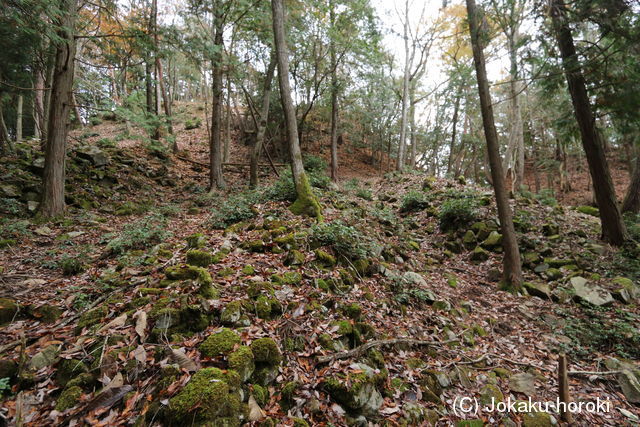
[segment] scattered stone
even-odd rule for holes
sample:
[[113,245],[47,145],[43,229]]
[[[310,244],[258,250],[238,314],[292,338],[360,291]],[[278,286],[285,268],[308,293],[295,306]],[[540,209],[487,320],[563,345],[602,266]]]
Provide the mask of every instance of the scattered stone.
[[77,156],[84,159],[88,160],[96,167],[101,167],[107,165],[109,161],[109,159],[103,151],[96,147],[92,146],[85,147],[79,148],[75,150]]
[[596,306],[603,306],[611,304],[614,301],[612,296],[609,292],[598,286],[593,284],[589,284],[585,278],[579,276],[575,276],[570,279],[571,284],[577,300],[584,301]]
[[214,256],[210,253],[202,250],[196,249],[192,249],[186,252],[186,263],[192,266],[203,267],[207,267],[214,262]]
[[29,369],[36,371],[49,366],[53,365],[57,359],[60,351],[58,346],[53,344],[46,347],[31,358],[29,362]]
[[8,323],[14,320],[19,310],[19,306],[15,300],[7,298],[0,298],[0,325]]
[[301,251],[294,249],[290,251],[289,251],[286,256],[284,260],[284,264],[288,266],[294,266],[303,265],[305,261],[305,256]]
[[229,354],[228,361],[229,368],[235,370],[240,375],[242,382],[246,382],[254,372],[255,368],[254,356],[250,348],[245,346],[241,346],[235,351]]
[[486,261],[489,257],[490,256],[488,251],[479,246],[478,246],[471,252],[470,259],[473,261],[481,262]]
[[232,301],[225,306],[221,313],[220,320],[222,324],[227,325],[233,325],[241,319],[242,313],[242,307],[239,301]]
[[487,238],[480,244],[484,248],[493,249],[501,245],[502,243],[502,234],[501,234],[496,231],[491,231]]
[[514,374],[509,377],[509,386],[511,391],[522,393],[532,397],[535,393],[535,376],[530,373],[517,373],[519,374]]
[[538,297],[544,299],[551,299],[551,292],[548,284],[544,283],[534,282],[523,282],[523,286],[527,291],[530,295]]

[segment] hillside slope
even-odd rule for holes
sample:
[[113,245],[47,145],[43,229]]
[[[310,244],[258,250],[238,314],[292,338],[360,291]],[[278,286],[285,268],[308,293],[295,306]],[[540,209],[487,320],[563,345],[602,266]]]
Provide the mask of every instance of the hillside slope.
[[[70,212],[66,218],[47,223],[25,218],[37,183],[37,153],[25,145],[21,158],[2,159],[4,198],[16,214],[3,219],[0,255],[0,372],[4,419],[29,425],[97,424],[104,425],[237,425],[250,421],[258,425],[498,425],[553,426],[559,415],[525,411],[520,413],[464,412],[459,398],[473,398],[484,404],[504,400],[556,401],[558,353],[569,354],[571,398],[581,402],[610,401],[608,413],[583,412],[574,415],[577,425],[630,425],[638,421],[639,294],[637,242],[620,251],[598,241],[599,223],[587,208],[578,211],[557,205],[552,198],[523,194],[512,200],[524,262],[528,296],[499,291],[501,249],[492,192],[456,181],[437,180],[418,173],[345,181],[339,187],[329,183],[317,158],[306,161],[325,210],[322,225],[287,211],[293,188],[286,172],[257,191],[244,189],[243,172],[229,172],[230,190],[225,193],[205,193],[206,170],[198,164],[145,148],[135,139],[116,140],[123,123],[105,123],[74,137],[103,147],[89,154],[77,140],[71,147],[69,165]],[[181,157],[206,162],[205,128],[186,131],[177,125]],[[233,144],[231,160],[241,159],[243,147]],[[596,375],[600,370],[623,373]]]

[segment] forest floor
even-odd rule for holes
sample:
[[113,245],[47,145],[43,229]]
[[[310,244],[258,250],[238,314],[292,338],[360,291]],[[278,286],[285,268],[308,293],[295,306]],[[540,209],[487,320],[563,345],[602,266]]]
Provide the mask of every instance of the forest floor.
[[[637,425],[640,420],[640,376],[639,248],[637,241],[620,250],[599,242],[599,222],[591,210],[557,203],[553,196],[522,193],[512,199],[528,290],[520,296],[499,290],[501,248],[492,193],[489,189],[414,173],[384,175],[365,162],[366,152],[344,150],[344,179],[338,186],[328,182],[317,159],[307,162],[325,213],[323,223],[289,213],[292,187],[284,167],[280,179],[263,175],[264,186],[254,192],[246,188],[246,171],[227,169],[228,190],[212,194],[206,193],[207,169],[196,163],[207,163],[206,126],[186,131],[183,124],[204,112],[186,105],[175,124],[181,159],[124,134],[125,123],[110,121],[73,133],[68,166],[69,213],[58,221],[42,222],[28,212],[37,193],[39,165],[37,150],[25,143],[16,157],[3,158],[0,167],[3,218],[0,227],[0,365],[1,417],[14,425],[236,425],[249,421],[257,425],[501,425],[550,426],[560,422],[559,414],[532,410],[490,411],[490,401],[556,402],[558,357],[565,352],[569,358],[571,400],[578,402],[606,402],[608,407],[574,414],[575,425]],[[232,144],[230,162],[246,163],[246,146]],[[640,238],[638,219],[629,221],[636,239]]]

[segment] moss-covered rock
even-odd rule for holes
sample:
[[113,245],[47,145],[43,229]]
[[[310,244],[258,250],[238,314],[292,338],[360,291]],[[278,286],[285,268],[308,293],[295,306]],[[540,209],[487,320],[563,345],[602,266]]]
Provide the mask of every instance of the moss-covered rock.
[[271,280],[276,283],[281,284],[295,285],[300,283],[302,279],[301,273],[294,271],[289,271],[282,274],[275,274],[271,276]]
[[204,298],[207,299],[216,299],[220,297],[220,293],[218,289],[211,284],[209,283],[202,283],[199,288],[198,290],[198,294]]
[[84,328],[92,326],[101,322],[103,318],[107,316],[108,312],[108,308],[106,305],[102,305],[81,315],[79,319],[77,324],[76,331],[78,332]]
[[187,237],[186,242],[187,240],[187,246],[192,249],[198,249],[204,247],[206,243],[206,237],[201,233],[195,233]]
[[62,359],[58,364],[56,373],[55,378],[57,383],[63,387],[73,378],[83,373],[89,372],[89,369],[86,364],[79,360],[69,359]]
[[57,411],[62,412],[75,406],[79,403],[80,398],[83,394],[83,390],[79,386],[67,387],[63,392],[62,392],[57,401],[55,408]]
[[334,377],[327,378],[323,381],[322,386],[332,399],[349,411],[370,416],[374,416],[378,415],[378,410],[383,401],[382,395],[377,389],[372,377],[366,371],[361,373],[351,375],[347,378],[341,374]]
[[263,240],[256,240],[246,241],[241,244],[242,248],[250,252],[258,253],[265,252],[267,248],[267,246]]
[[270,318],[272,309],[271,304],[268,298],[264,295],[260,295],[256,300],[255,304],[255,308],[256,314],[259,318],[266,319]]
[[371,275],[373,272],[373,270],[371,262],[367,259],[357,259],[352,262],[353,266],[353,267],[358,274],[363,277]]
[[231,352],[237,344],[241,344],[241,338],[233,330],[224,327],[222,330],[211,335],[200,344],[199,349],[203,356],[212,358],[222,354],[225,355]]
[[282,355],[275,341],[270,338],[261,338],[251,342],[251,350],[253,353],[256,362],[272,366],[276,366],[282,361]]
[[289,251],[286,256],[284,260],[284,264],[288,266],[296,266],[303,265],[305,261],[305,256],[301,251],[294,249],[290,251]]
[[362,313],[362,307],[358,304],[354,303],[350,303],[343,306],[342,307],[342,312],[348,317],[352,319],[357,320],[361,317]]
[[552,427],[557,424],[553,422],[549,413],[545,412],[527,412],[522,417],[522,427]]
[[11,378],[15,377],[18,373],[18,364],[14,361],[10,359],[0,359],[0,378]]
[[504,396],[500,389],[496,386],[492,384],[486,384],[482,389],[480,393],[480,403],[486,406],[491,405],[495,405],[500,402],[504,401]]
[[293,407],[295,403],[294,398],[296,391],[300,384],[296,381],[287,382],[283,387],[280,392],[280,405],[282,409],[286,412]]
[[490,249],[494,249],[502,244],[502,234],[501,234],[496,231],[491,231],[489,235],[487,237],[481,244],[482,247]]
[[188,265],[200,267],[206,267],[212,264],[214,260],[214,256],[209,252],[197,249],[190,249],[186,254],[186,261]]
[[479,262],[486,261],[489,257],[489,252],[479,246],[478,246],[471,252],[470,259],[473,261]]
[[176,395],[170,399],[168,407],[165,411],[165,418],[172,424],[230,426],[238,426],[247,418],[247,407],[242,404],[241,395],[239,391],[239,375],[233,371],[224,372],[216,368],[204,368],[195,373],[187,385]]
[[255,399],[258,404],[262,407],[269,401],[269,393],[268,389],[258,384],[253,384],[252,387],[252,392]]
[[0,325],[13,321],[19,310],[19,307],[15,300],[7,298],[0,298]]
[[236,371],[240,376],[242,382],[246,382],[252,375],[255,369],[254,357],[250,347],[242,346],[228,355],[228,364],[229,368]]
[[242,274],[247,275],[251,275],[255,274],[255,269],[253,266],[249,265],[245,265],[242,270]]
[[221,313],[220,320],[222,324],[227,325],[233,325],[241,319],[242,315],[242,306],[240,301],[232,301],[227,304],[224,308]]
[[82,388],[85,391],[91,391],[96,382],[94,376],[89,373],[83,373],[68,381],[66,387],[68,388],[77,386]]
[[165,271],[166,277],[171,280],[194,280],[201,284],[206,283],[212,284],[213,282],[211,275],[206,269],[192,265],[188,265],[179,265],[168,267]]
[[335,266],[336,264],[336,259],[334,256],[327,252],[321,249],[316,249],[314,252],[316,258],[316,262],[322,266],[330,268]]
[[318,221],[322,221],[322,209],[317,198],[313,192],[306,174],[303,172],[299,177],[296,183],[297,200],[289,207],[290,211],[296,215],[305,215],[315,217]]
[[595,207],[589,206],[580,206],[576,208],[576,212],[577,211],[581,213],[595,217],[599,217],[599,209]]
[[290,419],[293,421],[293,427],[309,427],[309,423],[305,420],[302,418],[295,417]]
[[31,316],[39,320],[44,323],[53,323],[62,315],[63,311],[62,309],[56,306],[48,304],[45,304],[38,307],[30,308],[29,312]]

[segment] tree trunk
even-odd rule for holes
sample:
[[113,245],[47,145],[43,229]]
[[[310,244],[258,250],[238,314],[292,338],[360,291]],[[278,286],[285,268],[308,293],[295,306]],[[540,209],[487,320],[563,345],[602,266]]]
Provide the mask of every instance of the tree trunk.
[[23,95],[18,95],[17,108],[16,132],[16,143],[21,143],[23,136]]
[[[338,178],[338,108],[338,92],[337,63],[334,37],[332,34],[330,41],[330,66],[332,71],[331,74],[331,129],[330,133],[331,143],[331,178],[333,182],[337,182]],[[335,6],[334,1],[330,0],[330,23],[332,31],[335,24]]]
[[[212,63],[212,111],[210,145],[210,171],[209,188],[211,192],[216,188],[222,189],[226,187],[223,174],[222,163],[222,156],[223,156],[221,135],[222,133],[222,96],[223,76],[222,69],[223,33],[224,25],[222,13],[217,6],[214,11],[213,42],[216,49]],[[217,0],[213,4],[219,6]]]
[[35,71],[34,96],[33,109],[34,131],[34,135],[37,140],[43,138],[44,130],[44,100],[45,78],[44,71],[42,66],[38,66]]
[[0,95],[0,155],[6,152],[7,148],[11,148],[10,144],[11,144],[10,138],[8,132],[5,121],[4,122],[3,103]]
[[461,96],[457,95],[454,104],[454,109],[452,121],[452,134],[450,144],[450,150],[447,165],[447,172],[446,170],[447,175],[450,174],[452,169],[454,156],[455,143],[457,131],[457,125],[459,113],[459,109],[460,97]]
[[603,148],[601,139],[595,124],[595,119],[592,112],[584,78],[575,48],[572,34],[565,17],[565,6],[563,0],[552,0],[551,14],[555,29],[559,49],[566,78],[581,136],[582,142],[586,155],[593,184],[595,195],[599,210],[602,228],[602,239],[614,245],[622,245],[627,238],[626,229],[617,202],[614,188]]
[[476,71],[483,123],[492,178],[503,239],[504,254],[503,263],[503,279],[502,288],[506,290],[515,291],[521,290],[522,282],[521,261],[510,207],[504,181],[504,176],[499,152],[497,132],[495,127],[493,111],[488,82],[477,14],[475,0],[466,0],[467,9],[473,54]]
[[[258,174],[258,164],[264,141],[268,120],[268,116],[270,104],[271,88],[276,66],[275,52],[272,52],[269,65],[268,65],[263,88],[263,96],[258,128],[256,134],[256,139],[251,153],[250,164],[250,187],[255,188],[258,184],[259,179]],[[229,109],[229,115],[231,112]]]
[[409,92],[409,137],[411,152],[408,164],[411,169],[414,169],[416,164],[417,149],[416,145],[417,141],[416,128],[416,121],[415,117],[416,103],[415,97],[416,87],[417,82],[414,80],[412,80],[410,85]]
[[154,109],[153,92],[153,87],[150,58],[145,61],[145,83],[146,101],[146,105],[147,113],[152,114]]
[[635,161],[635,165],[622,207],[622,212],[631,212],[636,214],[640,213],[640,149],[632,150],[636,154]]
[[295,110],[292,99],[289,78],[289,64],[285,33],[283,0],[272,0],[272,6],[273,26],[281,101],[284,112],[293,178],[297,195],[297,199],[290,208],[294,214],[305,214],[322,220],[321,206],[313,192],[305,172],[299,143]]
[[225,98],[225,125],[224,123],[225,130],[225,134],[223,150],[223,162],[229,162],[229,151],[231,140],[231,80],[227,74],[226,84],[227,90],[227,94]]
[[411,68],[409,50],[409,1],[405,0],[405,11],[404,32],[403,36],[404,40],[405,59],[403,80],[401,106],[400,137],[398,145],[398,155],[396,167],[396,171],[403,172],[405,165],[406,133],[408,108],[408,94],[410,75],[410,66]]
[[43,189],[40,213],[45,217],[52,217],[63,214],[65,207],[64,190],[65,184],[65,163],[68,123],[72,96],[75,55],[75,46],[74,31],[76,12],[76,0],[63,0],[61,8],[64,14],[60,17],[58,35],[60,40],[56,45],[56,51],[54,71],[52,84],[47,135],[48,139],[45,152],[45,164],[43,176]]

